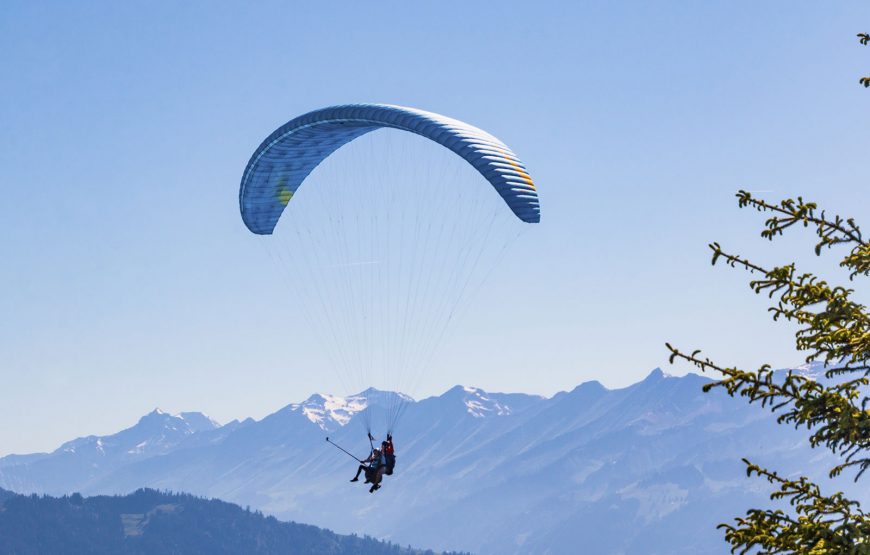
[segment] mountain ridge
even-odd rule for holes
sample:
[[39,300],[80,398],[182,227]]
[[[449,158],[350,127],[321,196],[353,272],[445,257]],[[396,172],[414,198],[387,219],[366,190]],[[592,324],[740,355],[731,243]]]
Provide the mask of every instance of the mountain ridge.
[[[153,451],[82,472],[68,453],[63,460],[52,457],[0,459],[0,486],[27,492],[107,494],[129,492],[143,486],[189,492],[251,506],[283,519],[307,522],[344,532],[363,532],[376,537],[441,549],[459,549],[482,553],[573,553],[580,544],[597,553],[720,553],[723,545],[716,525],[754,505],[769,505],[763,487],[746,479],[740,457],[813,476],[824,477],[831,457],[807,447],[805,433],[779,426],[768,412],[715,390],[704,394],[701,389],[711,378],[694,374],[672,378],[657,368],[632,386],[612,390],[593,380],[551,397],[490,392],[458,385],[439,395],[408,403],[395,434],[398,461],[395,472],[376,495],[347,483],[357,463],[324,442],[326,421],[330,438],[361,458],[367,454],[366,426],[385,408],[366,399],[366,411],[354,411],[342,426],[327,409],[345,406],[333,396],[311,396],[302,403],[292,403],[259,420],[250,419],[187,435],[165,452]],[[681,552],[665,539],[686,536]],[[847,478],[836,483],[844,492],[854,487]],[[313,418],[301,409],[305,406],[323,410]],[[695,523],[700,531],[686,532],[687,523]]]

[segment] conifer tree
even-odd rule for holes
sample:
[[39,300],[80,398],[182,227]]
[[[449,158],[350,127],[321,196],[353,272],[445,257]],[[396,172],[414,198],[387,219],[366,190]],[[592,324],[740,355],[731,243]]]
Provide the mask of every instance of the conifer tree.
[[[816,236],[814,251],[817,257],[830,250],[841,253],[839,265],[849,271],[849,286],[832,284],[812,274],[799,272],[794,263],[770,268],[726,251],[719,243],[711,243],[712,263],[721,262],[751,273],[750,287],[758,294],[765,294],[773,301],[769,309],[774,320],[796,323],[795,348],[808,352],[807,361],[825,362],[825,382],[790,371],[784,378],[774,373],[768,364],[753,371],[722,365],[702,356],[700,351],[686,353],[668,344],[671,362],[684,359],[703,371],[715,370],[721,377],[705,386],[705,391],[721,388],[733,397],[741,397],[775,413],[780,424],[809,429],[811,446],[831,450],[840,462],[828,471],[831,478],[846,472],[857,482],[870,467],[870,319],[867,307],[854,300],[854,286],[870,275],[870,244],[855,221],[820,211],[815,203],[789,199],[774,204],[754,197],[746,190],[737,193],[738,205],[768,214],[761,236],[772,241],[794,227],[812,228]],[[860,504],[840,492],[829,492],[806,477],[792,479],[745,459],[747,476],[758,476],[772,485],[771,500],[787,500],[790,509],[751,509],[730,523],[720,524],[733,553],[833,555],[837,554],[870,555],[870,516],[861,509]],[[861,45],[870,44],[870,34],[858,34]],[[870,77],[861,77],[860,84],[870,88]]]

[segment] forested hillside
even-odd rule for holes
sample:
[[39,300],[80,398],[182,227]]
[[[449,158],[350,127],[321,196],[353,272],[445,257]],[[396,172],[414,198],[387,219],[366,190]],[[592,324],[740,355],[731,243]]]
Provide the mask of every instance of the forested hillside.
[[281,521],[230,503],[200,498],[191,495],[159,492],[151,489],[141,489],[127,496],[100,496],[85,498],[78,494],[60,497],[18,495],[0,489],[0,553],[21,555],[54,553],[75,554],[256,554],[339,555],[362,554],[370,555],[433,554],[364,537],[339,535],[313,526]]

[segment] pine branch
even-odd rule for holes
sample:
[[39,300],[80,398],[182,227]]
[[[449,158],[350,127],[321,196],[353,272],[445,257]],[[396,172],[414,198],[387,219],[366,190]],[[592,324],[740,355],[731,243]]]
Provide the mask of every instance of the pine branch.
[[828,474],[833,477],[848,469],[856,468],[856,482],[870,466],[870,423],[870,413],[867,396],[862,398],[860,389],[870,384],[867,376],[870,366],[854,367],[849,370],[864,372],[864,376],[832,386],[825,386],[806,376],[789,371],[782,379],[767,364],[756,371],[746,371],[733,367],[725,367],[718,365],[708,358],[701,358],[698,350],[688,355],[669,344],[665,344],[671,353],[669,360],[672,364],[677,358],[689,362],[704,372],[711,370],[721,373],[725,378],[703,385],[704,392],[720,387],[733,397],[745,397],[750,404],[757,403],[773,412],[784,411],[776,417],[778,422],[791,425],[797,429],[803,427],[813,431],[809,439],[812,447],[823,446],[842,458],[843,462],[832,468]]
[[769,309],[775,321],[782,318],[788,321],[795,321],[802,326],[796,334],[796,349],[811,352],[807,357],[807,362],[820,359],[828,363],[846,361],[845,367],[870,361],[870,317],[865,306],[850,299],[855,290],[837,286],[833,286],[809,273],[797,276],[794,264],[778,267],[768,270],[746,259],[723,250],[720,244],[714,242],[708,246],[713,251],[712,264],[722,260],[731,267],[741,267],[753,273],[763,273],[764,277],[751,281],[749,285],[757,294],[766,293],[769,298],[777,298],[777,304]]
[[731,552],[744,554],[759,547],[762,554],[794,553],[823,554],[870,554],[870,518],[860,510],[860,503],[847,499],[840,491],[830,496],[823,495],[818,486],[805,477],[790,481],[743,458],[747,468],[747,476],[758,475],[777,487],[770,495],[771,500],[786,500],[796,513],[795,518],[781,510],[748,510],[746,516],[735,518],[736,525],[723,524],[718,527],[725,530],[726,540],[732,545]]
[[751,207],[760,212],[771,212],[775,214],[765,222],[766,229],[760,234],[769,240],[783,234],[785,230],[799,223],[806,227],[813,226],[819,239],[814,249],[816,255],[820,255],[823,248],[829,248],[841,244],[853,244],[853,250],[840,262],[841,266],[852,270],[851,279],[858,275],[870,275],[870,243],[864,240],[860,229],[853,219],[845,219],[836,214],[833,219],[827,218],[824,211],[816,216],[817,204],[810,202],[806,202],[800,197],[795,200],[785,199],[777,205],[753,197],[749,192],[742,190],[737,193],[739,207]]

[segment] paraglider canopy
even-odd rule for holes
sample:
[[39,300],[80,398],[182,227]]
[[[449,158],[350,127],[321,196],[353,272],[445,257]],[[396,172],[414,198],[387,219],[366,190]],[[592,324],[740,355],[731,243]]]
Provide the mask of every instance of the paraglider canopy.
[[273,132],[256,150],[245,168],[240,187],[240,207],[243,220],[251,231],[258,234],[271,234],[285,208],[303,181],[316,166],[343,145],[378,128],[391,128],[412,132],[442,145],[467,161],[494,187],[517,217],[528,223],[536,223],[541,219],[536,187],[522,162],[505,144],[487,132],[465,123],[445,116],[412,108],[379,104],[352,104],[330,107],[313,111],[293,119]]

